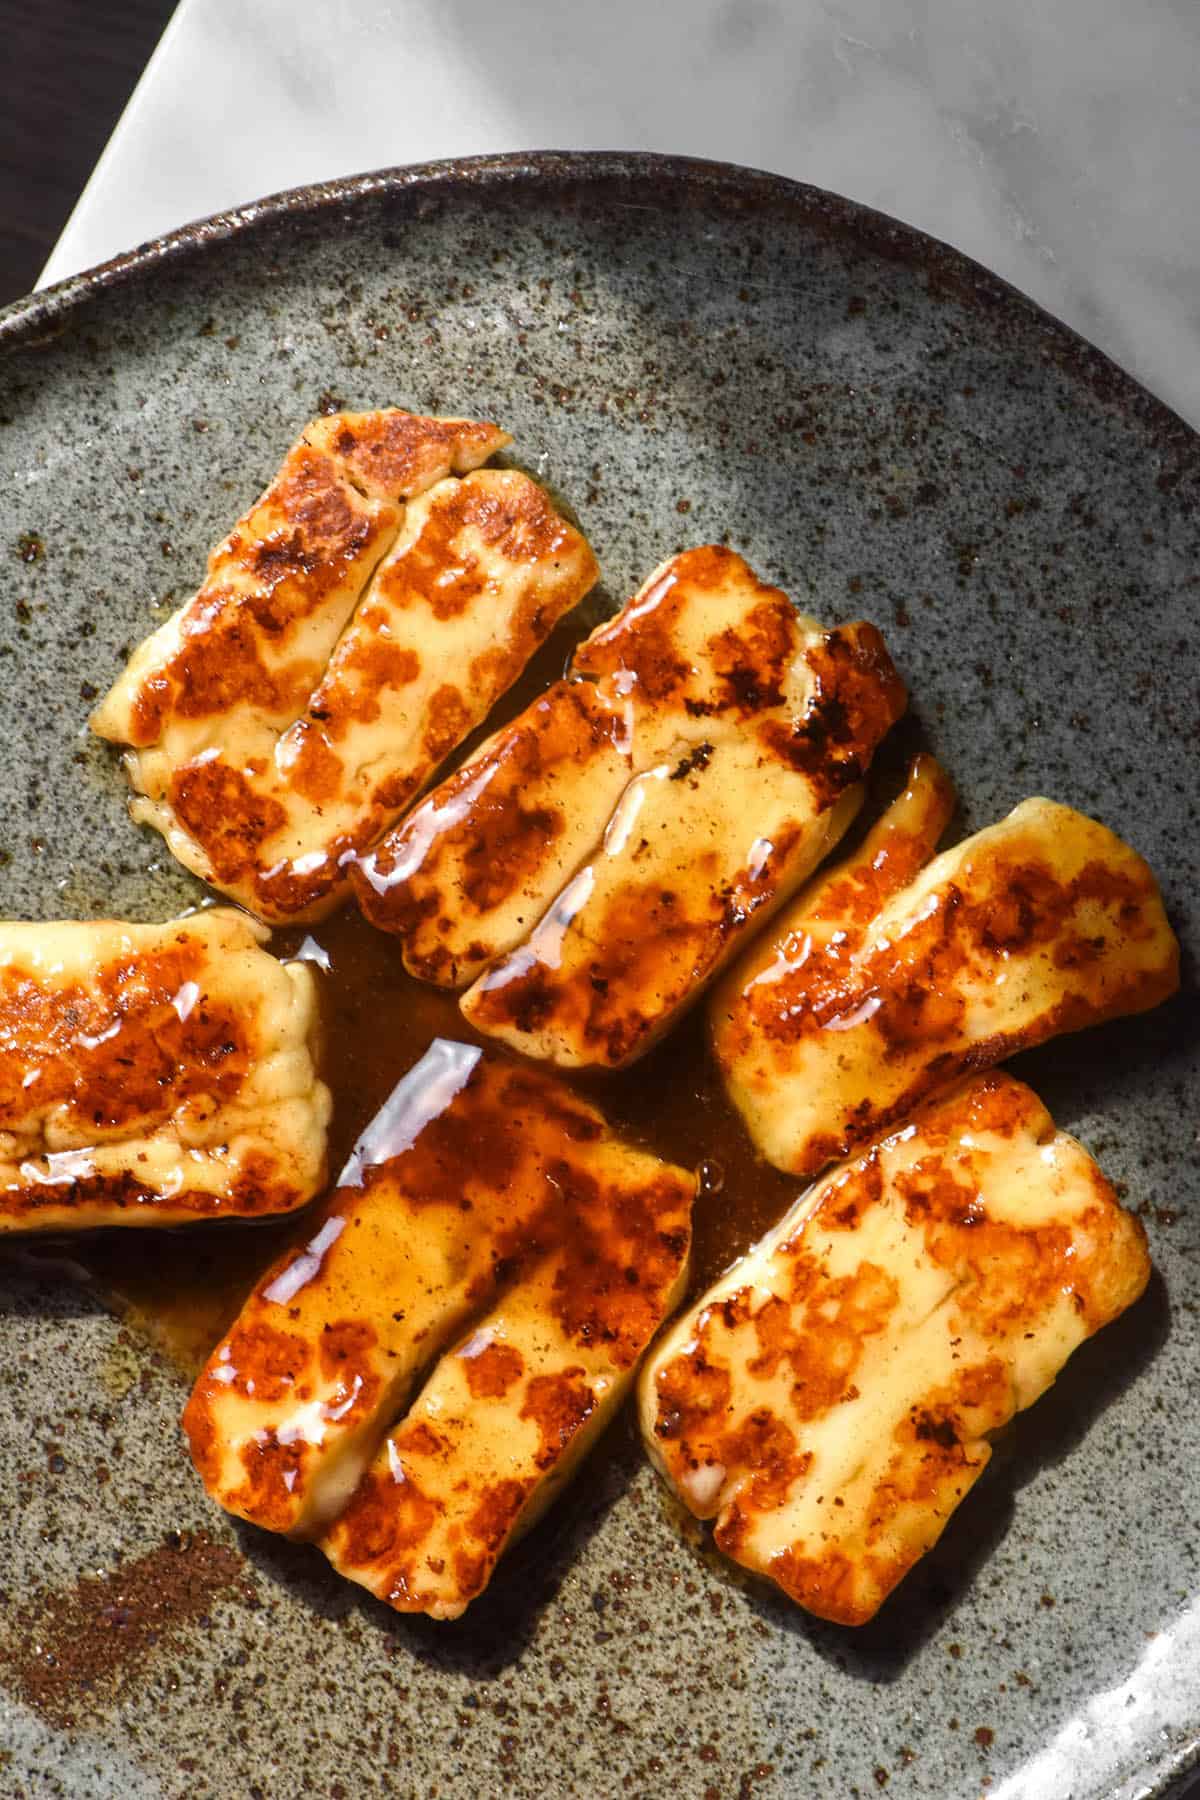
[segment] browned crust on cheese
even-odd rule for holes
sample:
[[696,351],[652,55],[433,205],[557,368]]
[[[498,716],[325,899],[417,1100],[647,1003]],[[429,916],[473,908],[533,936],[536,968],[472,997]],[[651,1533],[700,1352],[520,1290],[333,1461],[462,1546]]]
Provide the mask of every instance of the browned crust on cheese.
[[[208,1094],[226,1103],[239,1091],[261,1047],[246,1014],[210,1001],[203,990],[209,953],[205,943],[181,931],[175,941],[158,950],[143,950],[96,968],[88,983],[40,982],[16,965],[0,969],[0,1119],[20,1117],[30,1103],[24,1080],[35,1071],[37,1107],[64,1106],[72,1127],[101,1135],[161,1125],[183,1099]],[[191,983],[199,989],[189,1008],[178,1009],[175,1000]]]
[[[614,1373],[631,1370],[664,1317],[666,1300],[688,1256],[693,1177],[640,1153],[609,1168],[604,1159],[605,1122],[597,1111],[565,1086],[533,1069],[481,1058],[459,1091],[401,1153],[370,1165],[325,1202],[313,1219],[310,1245],[330,1221],[342,1219],[351,1256],[356,1225],[377,1208],[402,1208],[418,1241],[425,1209],[469,1218],[488,1252],[468,1297],[476,1315],[553,1258],[557,1276],[546,1303],[546,1317],[564,1344],[601,1355]],[[270,1529],[293,1530],[316,1453],[303,1435],[286,1443],[264,1428],[242,1449],[239,1481],[230,1485],[220,1430],[222,1404],[230,1393],[294,1414],[337,1385],[336,1431],[346,1434],[374,1415],[380,1397],[380,1337],[370,1311],[395,1305],[386,1292],[365,1295],[363,1316],[325,1318],[318,1332],[290,1328],[301,1315],[298,1307],[268,1301],[268,1290],[310,1250],[298,1244],[273,1263],[197,1380],[182,1417],[194,1461],[209,1489],[230,1509]],[[369,1477],[337,1531],[344,1561],[371,1561],[371,1544],[383,1534],[383,1498]],[[501,1398],[524,1374],[523,1359],[512,1347],[496,1341],[465,1360],[469,1390],[480,1400]],[[566,1448],[577,1389],[531,1380],[525,1405],[535,1408],[547,1451]],[[407,1486],[386,1529],[399,1539],[422,1528],[426,1510]],[[400,1428],[402,1441],[427,1456],[440,1453],[427,1422],[417,1420]]]
[[768,720],[758,728],[766,745],[781,762],[806,777],[824,809],[832,805],[840,794],[865,774],[880,740],[903,713],[908,698],[877,628],[866,622],[833,629],[806,653],[815,680],[813,700],[801,718],[790,727]]
[[[96,1224],[130,1223],[128,1215],[141,1212],[152,1223],[154,1212],[169,1213],[169,1224],[209,1218],[262,1218],[295,1210],[308,1196],[298,1192],[295,1182],[281,1175],[275,1160],[262,1154],[242,1157],[231,1179],[219,1190],[181,1188],[166,1195],[126,1171],[114,1175],[74,1174],[58,1183],[51,1179],[0,1187],[0,1214],[18,1227],[68,1229],[84,1215],[92,1215]],[[62,1215],[44,1221],[43,1214]]]
[[463,473],[475,469],[511,441],[509,435],[494,424],[466,419],[415,415],[395,408],[356,414],[337,414],[313,420],[303,432],[306,443],[335,454],[354,482],[369,493],[398,498],[420,491],[444,473]]
[[[183,924],[176,932],[132,927],[119,953],[95,961],[75,980],[22,963],[19,950],[0,970],[0,1133],[12,1135],[6,1159],[14,1172],[0,1183],[0,1224],[7,1230],[69,1228],[76,1223],[152,1223],[157,1213],[177,1219],[268,1215],[291,1210],[310,1197],[285,1155],[278,1155],[268,1141],[216,1147],[194,1131],[211,1116],[232,1109],[239,1137],[252,1132],[248,1114],[238,1117],[238,1106],[251,1104],[247,1090],[270,1051],[263,1025],[276,1001],[291,1006],[291,985],[281,975],[282,992],[272,997],[270,982],[239,998],[212,988],[221,954],[251,947],[250,933],[214,937]],[[186,1186],[189,1146],[193,1143],[221,1161],[219,1186]],[[173,1168],[184,1180],[168,1192],[148,1166],[167,1141],[173,1145]]]
[[[656,707],[671,705],[694,719],[728,713],[741,720],[782,704],[787,667],[796,645],[797,611],[785,593],[761,580],[739,554],[721,545],[703,545],[676,554],[607,625],[600,628],[574,653],[571,670],[579,677],[598,680],[630,673],[636,676],[639,699]],[[696,594],[720,589],[732,580],[757,597],[738,627],[731,626],[711,641],[704,667],[695,666],[680,651],[679,627]]]
[[[533,889],[567,823],[563,807],[570,802],[569,782],[565,802],[553,795],[553,775],[615,743],[622,725],[618,712],[588,683],[563,679],[492,739],[485,752],[448,778],[350,871],[359,905],[373,925],[411,940],[422,923],[443,917],[447,928],[464,917],[481,917],[527,886]],[[458,981],[455,956],[434,938],[427,949],[406,944],[406,966],[420,978],[452,986]]]
[[[758,871],[743,870],[729,880],[719,847],[696,844],[682,892],[668,882],[639,880],[635,871],[588,927],[586,961],[563,977],[551,963],[516,953],[496,979],[486,978],[472,990],[464,1009],[477,1029],[533,1035],[551,1025],[587,1051],[587,1060],[610,1068],[634,1059],[655,1036],[664,1018],[708,980],[757,911],[774,905],[799,830],[775,830],[769,856]],[[802,775],[820,811],[828,810],[868,766],[877,744],[903,710],[906,694],[874,626],[856,625],[829,632],[806,652],[816,677],[812,699],[800,718],[786,725],[778,717],[761,719],[755,728],[768,755],[789,772]],[[717,681],[720,698],[705,709],[752,713],[778,707],[781,650],[764,620],[779,622],[777,611],[764,601],[751,610],[749,630]],[[672,773],[698,792],[722,779],[721,753],[702,743]],[[642,678],[641,639],[630,629],[637,658],[627,644],[588,661],[606,669],[625,655]],[[678,557],[672,567],[716,559],[723,567],[732,553],[707,550]],[[788,647],[796,650],[795,612],[785,595],[763,587],[788,614]],[[649,660],[654,683],[665,688],[665,653]],[[695,687],[695,669],[669,680]],[[569,888],[554,903],[567,916]],[[681,603],[671,594],[659,610]]]
[[[546,1030],[572,1047],[565,1059],[612,1067],[637,1057],[721,963],[752,918],[794,885],[798,847],[808,841],[799,821],[830,810],[851,790],[907,699],[876,628],[861,623],[822,633],[800,616],[786,594],[761,580],[736,552],[709,544],[678,553],[654,573],[614,619],[598,628],[573,655],[570,674],[432,794],[354,873],[356,891],[368,918],[405,938],[405,965],[419,977],[462,986],[493,965],[463,1003],[472,1024],[514,1042]],[[670,761],[681,813],[699,815],[730,775],[728,757],[742,755],[760,784],[767,769],[777,774],[781,809],[752,871],[731,869],[727,844],[709,842],[697,822],[695,858],[679,857],[678,880],[655,871],[654,842],[642,839],[624,890],[587,913],[583,967],[574,941],[568,971],[540,958],[535,935],[526,950],[513,947],[544,923],[566,924],[577,894],[554,890],[597,857],[607,810],[559,852],[572,786],[596,778],[590,805],[618,806],[625,784]],[[788,795],[794,795],[796,818],[785,816]],[[479,921],[475,936],[463,929],[463,919]]]
[[857,851],[820,876],[799,898],[777,943],[785,952],[787,932],[818,931],[827,937],[830,928],[852,932],[857,942],[888,899],[914,879],[931,857],[953,814],[956,796],[949,778],[930,754],[920,753],[912,760],[903,794],[881,817]]
[[[1098,858],[1065,881],[1053,870],[1032,832],[1024,845],[1011,839],[976,854],[968,881],[952,882],[925,914],[850,970],[849,961],[863,946],[874,918],[867,892],[858,921],[848,921],[841,940],[818,949],[773,981],[748,988],[738,1003],[740,1030],[787,1047],[819,1036],[829,1025],[871,1004],[870,1028],[881,1036],[881,1055],[921,1047],[922,1064],[902,1093],[884,1104],[861,1103],[843,1128],[812,1139],[792,1172],[813,1174],[832,1158],[907,1116],[922,1099],[958,1079],[1058,1035],[1156,1006],[1179,987],[1178,946],[1171,947],[1158,968],[1126,970],[1113,952],[1123,943],[1145,942],[1162,932],[1161,898],[1149,867],[1124,846],[1120,867]],[[1064,983],[1061,999],[1026,1028],[1000,1032],[964,1047],[957,1041],[965,1006],[960,984],[983,981],[1000,958],[1050,947]],[[1074,921],[1088,903],[1104,910],[1107,922],[1102,932],[1085,931]]]
[[[220,716],[231,704],[250,702],[270,714],[302,710],[320,671],[303,659],[268,669],[256,640],[284,651],[297,629],[358,566],[369,565],[384,551],[400,518],[396,507],[383,503],[364,506],[346,486],[334,462],[302,442],[291,449],[271,487],[210,557],[206,581],[185,611],[179,650],[145,677],[133,700],[131,743],[140,749],[155,744],[172,713],[190,719]],[[269,528],[259,524],[260,515],[272,518]]]
[[[919,1136],[921,1156],[894,1181],[908,1224],[922,1235],[925,1257],[952,1275],[955,1314],[968,1321],[982,1350],[957,1370],[949,1384],[914,1396],[870,1501],[863,1542],[853,1550],[789,1547],[772,1558],[765,1572],[799,1603],[826,1619],[853,1626],[865,1622],[933,1539],[988,1460],[987,1435],[1009,1419],[1018,1406],[1006,1347],[1033,1335],[1067,1295],[1085,1336],[1101,1329],[1138,1297],[1150,1275],[1145,1235],[1140,1223],[1122,1210],[1110,1185],[1094,1163],[1086,1170],[1095,1198],[1069,1218],[1023,1227],[992,1215],[959,1145],[983,1133],[1046,1144],[1055,1136],[1052,1121],[1031,1090],[1001,1073],[976,1079],[915,1114],[905,1132]],[[809,1247],[815,1231],[853,1233],[882,1198],[879,1144],[833,1174],[774,1256],[789,1264],[788,1291],[764,1302],[750,1286],[720,1295],[700,1311],[686,1345],[655,1372],[653,1425],[658,1457],[678,1487],[694,1472],[718,1467],[723,1481],[735,1471],[744,1481],[725,1505],[714,1490],[710,1513],[720,1512],[714,1539],[724,1552],[743,1561],[754,1518],[780,1507],[813,1461],[799,1429],[858,1397],[858,1370],[868,1342],[887,1332],[900,1295],[888,1271],[865,1259],[849,1274],[832,1279]],[[767,1403],[747,1416],[733,1413],[731,1375],[722,1348],[726,1333],[751,1329],[759,1351],[747,1368],[752,1377],[789,1376],[789,1418],[780,1418]],[[922,1534],[894,1534],[893,1524],[906,1507],[921,1511]]]
[[[223,761],[202,755],[175,772],[167,795],[181,823],[206,852],[219,883],[250,887],[256,910],[269,917],[310,910],[346,883],[348,861],[369,847],[500,693],[514,680],[562,611],[564,596],[556,576],[558,561],[585,555],[589,582],[595,567],[578,534],[558,515],[542,489],[515,471],[490,471],[440,490],[410,551],[387,567],[308,701],[304,714],[281,738],[282,769],[260,771],[254,782]],[[490,574],[469,542],[478,538],[486,549],[535,572],[523,605],[506,621],[504,637],[461,673],[451,671],[427,701],[422,734],[410,771],[364,783],[347,764],[343,743],[352,725],[378,721],[394,696],[422,674],[421,657],[412,645],[394,641],[395,614],[421,602],[443,620],[482,602]],[[271,860],[267,844],[288,822],[288,809],[275,794],[291,789],[316,804],[343,799],[354,780],[361,793],[354,828],[331,834],[318,868]]]
[[[386,411],[319,418],[289,453],[275,481],[211,557],[206,582],[180,616],[170,648],[96,709],[96,731],[159,756],[144,767],[130,757],[134,779],[154,804],[150,822],[177,827],[179,854],[265,919],[318,916],[345,895],[349,860],[368,849],[514,679],[561,615],[596,579],[592,552],[536,483],[518,471],[478,468],[508,437],[491,424]],[[495,566],[509,583],[492,642],[451,668],[434,690],[406,702],[405,690],[430,677],[421,631],[488,605]],[[405,516],[401,504],[431,490],[417,533],[396,557],[380,566]],[[388,755],[361,749],[363,728],[380,727],[394,715],[402,722]],[[336,808],[323,837],[310,823]],[[287,828],[298,816],[302,842],[295,850]],[[419,606],[410,635],[403,616]]]

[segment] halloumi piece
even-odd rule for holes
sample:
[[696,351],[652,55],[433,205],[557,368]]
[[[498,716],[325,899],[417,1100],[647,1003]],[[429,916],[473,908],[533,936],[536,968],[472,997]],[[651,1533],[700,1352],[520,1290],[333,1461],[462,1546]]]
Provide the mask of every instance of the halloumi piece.
[[400,935],[404,966],[417,978],[452,988],[468,986],[495,957],[516,947],[598,842],[631,775],[632,761],[623,707],[589,681],[560,680],[440,784],[351,871],[360,908],[373,925]]
[[[769,936],[733,967],[713,997],[710,1017],[713,1048],[729,1092],[761,1154],[783,1170],[806,1176],[906,1115],[919,1100],[1048,1037],[1155,1006],[1179,986],[1179,953],[1153,876],[1142,858],[1104,826],[1048,798],[1027,799],[1005,819],[936,857],[895,892],[893,873],[911,873],[914,852],[931,851],[948,810],[911,791],[885,818],[848,866],[802,892]],[[924,807],[931,836],[917,816]]]
[[615,619],[599,627],[574,655],[570,675],[485,746],[405,820],[354,873],[361,906],[372,921],[400,934],[409,971],[449,985],[475,984],[461,1003],[471,1023],[528,1054],[569,1066],[620,1066],[646,1051],[755,925],[795,889],[843,832],[861,798],[859,780],[879,740],[904,707],[904,691],[874,627],[858,624],[824,632],[729,550],[710,545],[678,555],[660,568]]
[[[311,1239],[269,1269],[202,1372],[183,1416],[194,1460],[210,1492],[227,1510],[291,1536],[318,1536],[340,1514],[419,1376],[446,1346],[498,1303],[504,1319],[538,1318],[523,1339],[531,1377],[603,1361],[614,1393],[673,1304],[686,1266],[695,1178],[613,1138],[594,1108],[535,1071],[489,1060],[475,1047],[437,1040],[376,1117],[315,1223]],[[476,1467],[464,1447],[455,1475],[483,1503],[490,1478],[484,1450]],[[609,1391],[596,1385],[597,1408]]]
[[645,1157],[613,1156],[611,1144],[586,1177],[590,1191],[576,1192],[583,1236],[550,1254],[439,1362],[403,1422],[388,1436],[346,1510],[333,1522],[320,1545],[336,1569],[400,1611],[456,1618],[487,1584],[499,1557],[532,1526],[567,1483],[628,1392],[639,1360],[655,1331],[683,1297],[691,1181],[674,1171],[646,1197]]
[[[754,885],[754,908],[777,904],[814,864],[809,841],[836,841],[827,818],[809,830],[816,815],[836,812],[839,836],[860,797],[858,779],[882,733],[903,708],[906,696],[873,625],[826,632],[722,545],[705,545],[673,557],[574,653],[568,674],[430,795],[354,869],[354,884],[366,918],[399,936],[409,974],[447,986],[467,986],[512,951],[525,966],[524,944],[542,916],[563,917],[566,885],[612,847],[638,800],[640,775],[672,781],[669,810],[679,837],[713,831],[713,791],[745,787],[740,808],[730,805],[706,871],[690,871],[693,892],[683,898],[700,933],[721,932],[691,986],[711,972],[711,956],[729,954],[729,930],[745,926],[731,892],[740,880]],[[639,836],[627,849],[641,879],[660,894],[664,870],[678,868],[676,849]],[[521,1039],[517,1048],[569,1064],[628,1060],[618,1048],[537,1046]],[[630,1029],[642,1050],[663,1025],[656,1020]],[[758,829],[751,830],[757,798],[750,786],[769,797]],[[578,1035],[578,1021],[566,1025],[559,1037]]]
[[794,792],[781,790],[776,771],[752,742],[720,745],[691,777],[695,785],[682,801],[665,763],[637,777],[623,793],[598,853],[570,882],[526,942],[479,978],[460,1003],[470,1024],[528,1054],[567,1067],[623,1067],[653,1046],[727,958],[760,912],[767,918],[785,894],[835,846],[861,803],[858,789],[803,819]]
[[990,1459],[988,1436],[1042,1394],[1078,1345],[1129,1306],[1145,1288],[1150,1268],[1143,1229],[1120,1205],[1099,1168],[1075,1140],[1058,1131],[1032,1090],[1002,1073],[971,1080],[826,1177],[663,1336],[646,1364],[638,1387],[643,1435],[651,1458],[692,1513],[715,1520],[714,1542],[730,1558],[775,1582],[796,1602],[836,1624],[863,1625],[936,1538]]
[[137,650],[90,722],[100,736],[129,745],[125,763],[136,794],[130,814],[160,831],[181,863],[267,920],[319,918],[345,897],[348,859],[374,842],[517,675],[556,622],[594,583],[597,568],[590,549],[537,484],[518,471],[478,467],[510,439],[493,425],[392,411],[320,418],[309,425],[268,490],[214,553],[201,591]]
[[315,1069],[318,1010],[314,972],[306,963],[281,963],[260,947],[266,932],[232,909],[214,907],[159,926],[112,921],[0,924],[0,1231],[60,1230],[115,1225],[158,1225],[283,1213],[306,1203],[324,1184],[331,1095]]
[[[567,1067],[622,1067],[648,1051],[736,951],[836,845],[861,803],[860,780],[879,741],[903,710],[905,694],[875,627],[855,624],[826,632],[798,615],[785,595],[764,585],[734,553],[709,548],[674,558],[631,605],[628,618],[592,636],[575,666],[628,693],[636,774],[617,801],[599,848],[563,889],[527,942],[496,961],[464,995],[460,1008],[472,1025],[525,1053]],[[637,754],[642,712],[649,723]]]

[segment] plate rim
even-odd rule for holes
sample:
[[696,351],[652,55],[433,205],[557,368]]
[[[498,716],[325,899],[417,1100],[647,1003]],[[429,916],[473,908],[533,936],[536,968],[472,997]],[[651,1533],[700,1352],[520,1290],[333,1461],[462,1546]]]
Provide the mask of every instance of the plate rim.
[[435,202],[493,189],[624,181],[685,191],[693,201],[706,200],[737,210],[773,206],[831,239],[848,239],[869,252],[922,269],[939,295],[982,310],[1018,311],[1042,339],[1042,355],[1138,427],[1163,459],[1159,485],[1170,489],[1189,476],[1200,485],[1200,432],[1098,347],[1019,288],[946,241],[850,197],[781,174],[726,161],[653,151],[532,149],[397,165],[284,189],[183,225],[0,308],[0,354],[49,344],[90,301],[160,270],[183,267],[190,259],[288,221],[338,213],[383,197],[416,195]]

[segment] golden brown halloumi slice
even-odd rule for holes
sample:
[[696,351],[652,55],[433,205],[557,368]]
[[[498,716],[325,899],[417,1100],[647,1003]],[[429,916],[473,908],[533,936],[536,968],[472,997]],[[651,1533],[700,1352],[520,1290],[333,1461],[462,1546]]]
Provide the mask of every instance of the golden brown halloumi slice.
[[859,624],[824,632],[730,551],[711,545],[675,556],[575,653],[570,676],[492,740],[412,813],[354,873],[361,905],[373,922],[400,933],[409,970],[452,986],[476,980],[462,1007],[473,1024],[529,1054],[570,1066],[620,1066],[646,1051],[755,925],[789,894],[840,836],[862,797],[858,781],[880,738],[904,707],[904,692],[875,628]]
[[[1050,799],[1028,799],[1002,821],[938,856],[896,891],[888,892],[892,868],[910,871],[913,850],[937,840],[909,832],[922,797],[909,795],[885,816],[864,853],[851,859],[845,911],[831,934],[843,871],[801,893],[770,935],[733,968],[713,996],[710,1015],[714,1052],[731,1096],[762,1155],[784,1170],[806,1176],[905,1115],[924,1097],[1052,1036],[1157,1005],[1178,987],[1178,948],[1152,874],[1142,859],[1104,826]],[[884,880],[857,879],[874,848]],[[901,858],[889,862],[888,842],[908,838]],[[941,808],[928,815],[941,829]]]
[[1119,1205],[1103,1173],[1075,1140],[1059,1132],[1032,1090],[1002,1073],[974,1078],[823,1179],[658,1342],[642,1373],[639,1391],[643,1436],[652,1459],[693,1514],[715,1520],[714,1541],[734,1561],[775,1581],[792,1599],[822,1617],[846,1625],[864,1624],[934,1541],[989,1460],[988,1436],[1045,1391],[1075,1348],[1139,1297],[1150,1274],[1144,1231]]
[[[285,1255],[264,1277],[202,1372],[183,1416],[194,1460],[210,1492],[225,1508],[262,1525],[298,1536],[316,1536],[340,1514],[386,1430],[403,1410],[416,1377],[449,1343],[498,1303],[503,1316],[516,1321],[541,1307],[523,1288],[548,1295],[537,1342],[526,1336],[530,1377],[569,1367],[593,1371],[593,1354],[631,1378],[637,1357],[674,1302],[686,1263],[694,1178],[614,1139],[596,1110],[538,1072],[486,1059],[477,1048],[438,1039],[373,1121],[304,1246]],[[463,1449],[455,1476],[483,1502],[490,1479],[483,1450],[476,1469]]]
[[632,762],[623,710],[592,683],[570,678],[556,683],[429,794],[351,872],[363,914],[382,929],[400,934],[404,966],[418,978],[448,987],[466,987],[498,955],[516,947],[596,845],[631,774]]
[[316,1072],[317,999],[314,974],[306,963],[281,963],[259,946],[266,933],[232,909],[216,908],[157,926],[108,921],[0,925],[0,1232],[182,1223],[199,1219],[252,1217],[289,1211],[309,1200],[324,1183],[330,1094]]
[[291,1249],[264,1274],[198,1379],[182,1419],[195,1462],[212,1496],[226,1508],[264,1527],[300,1536],[311,1534],[344,1503],[387,1425],[399,1410],[418,1369],[493,1291],[497,1237],[518,1231],[529,1211],[527,1179],[507,1188],[494,1170],[524,1170],[527,1147],[514,1140],[504,1160],[486,1141],[495,1121],[483,1095],[470,1106],[471,1126],[457,1102],[479,1059],[476,1050],[439,1041],[397,1086],[366,1132],[303,1245]]
[[469,1023],[529,1055],[569,1067],[621,1067],[650,1049],[719,968],[761,910],[767,917],[785,893],[835,846],[860,804],[858,789],[801,820],[795,791],[782,790],[776,772],[753,743],[733,741],[719,747],[690,778],[696,785],[682,801],[665,764],[640,775],[625,789],[598,854],[571,880],[526,942],[481,976],[460,1002]]
[[462,1012],[474,1026],[523,1052],[568,1067],[621,1067],[648,1051],[750,934],[774,912],[837,843],[861,803],[860,779],[879,741],[903,709],[905,694],[875,627],[855,624],[827,632],[799,616],[785,595],[764,585],[734,553],[707,549],[675,558],[630,605],[630,618],[603,629],[583,649],[576,666],[628,693],[639,770],[618,799],[600,846],[563,889],[527,942],[496,961],[462,997]]
[[559,619],[594,583],[592,551],[537,484],[518,471],[478,467],[509,439],[496,426],[386,411],[320,419],[309,425],[271,486],[213,555],[201,591],[138,650],[91,720],[97,734],[130,746],[125,762],[136,793],[131,816],[160,830],[180,862],[270,921],[319,917],[345,896],[348,859],[371,844],[408,804],[451,749],[481,720]]
[[442,1357],[403,1422],[389,1434],[349,1505],[324,1536],[321,1546],[336,1568],[399,1610],[456,1618],[488,1583],[498,1557],[532,1525],[566,1484],[628,1392],[644,1349],[683,1295],[692,1179],[610,1141],[571,1167],[562,1164],[558,1178],[576,1184],[569,1200],[577,1226],[452,1349]]

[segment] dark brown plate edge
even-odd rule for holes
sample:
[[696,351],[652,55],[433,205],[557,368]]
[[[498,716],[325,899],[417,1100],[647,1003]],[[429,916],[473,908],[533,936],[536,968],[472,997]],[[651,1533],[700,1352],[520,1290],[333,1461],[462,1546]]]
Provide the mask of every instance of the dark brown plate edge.
[[0,353],[34,348],[55,338],[90,300],[165,268],[176,268],[213,247],[300,218],[339,213],[391,195],[438,205],[488,189],[528,190],[537,204],[551,188],[618,186],[640,190],[644,202],[672,212],[684,201],[760,218],[769,211],[777,220],[911,268],[923,276],[931,298],[1022,325],[1040,341],[1041,356],[1125,418],[1159,459],[1158,484],[1167,492],[1183,482],[1200,487],[1200,434],[1095,346],[1012,285],[960,251],[922,231],[848,198],[777,174],[712,160],[650,152],[533,150],[446,160],[381,170],[298,187],[195,221],[0,309]]

